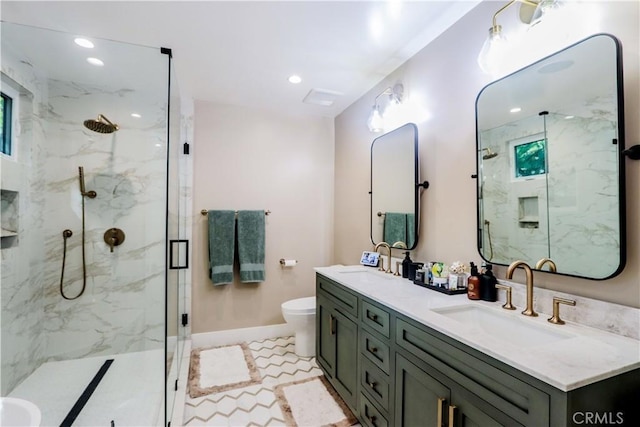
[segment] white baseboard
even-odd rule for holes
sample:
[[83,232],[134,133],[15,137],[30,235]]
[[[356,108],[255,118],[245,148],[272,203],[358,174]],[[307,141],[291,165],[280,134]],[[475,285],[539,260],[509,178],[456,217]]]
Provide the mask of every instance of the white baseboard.
[[214,347],[224,345],[236,344],[242,342],[247,342],[293,335],[293,329],[287,323],[283,324],[238,329],[191,334],[192,348],[199,348]]

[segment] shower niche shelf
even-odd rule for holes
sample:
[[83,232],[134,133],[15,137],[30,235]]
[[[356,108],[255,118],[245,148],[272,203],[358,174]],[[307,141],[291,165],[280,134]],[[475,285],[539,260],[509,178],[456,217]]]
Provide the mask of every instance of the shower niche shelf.
[[532,197],[520,197],[518,200],[519,215],[518,222],[520,228],[533,229],[539,228],[539,205],[537,195]]
[[18,207],[19,193],[15,191],[0,189],[1,206],[0,225],[1,247],[3,249],[13,247],[18,245],[18,224],[19,216]]

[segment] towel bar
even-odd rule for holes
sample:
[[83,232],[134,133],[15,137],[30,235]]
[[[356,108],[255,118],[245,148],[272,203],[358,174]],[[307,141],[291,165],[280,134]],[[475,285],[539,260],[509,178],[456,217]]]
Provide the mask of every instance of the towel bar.
[[[201,215],[206,216],[208,212],[208,210],[204,209],[201,210]],[[265,215],[269,215],[271,212],[270,210],[266,210],[265,213]],[[237,209],[235,212],[236,216],[238,213]]]

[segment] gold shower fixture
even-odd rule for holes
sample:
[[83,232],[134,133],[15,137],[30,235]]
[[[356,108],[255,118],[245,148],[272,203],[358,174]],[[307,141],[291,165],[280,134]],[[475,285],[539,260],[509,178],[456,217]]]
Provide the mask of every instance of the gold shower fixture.
[[100,133],[107,134],[112,133],[119,130],[119,125],[115,124],[108,119],[103,115],[99,113],[97,119],[89,119],[84,121],[84,126],[88,129]]

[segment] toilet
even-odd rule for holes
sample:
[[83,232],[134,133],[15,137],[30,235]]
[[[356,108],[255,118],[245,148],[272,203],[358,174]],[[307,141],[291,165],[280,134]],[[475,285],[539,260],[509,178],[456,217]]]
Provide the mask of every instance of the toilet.
[[315,356],[315,325],[316,303],[316,297],[307,297],[287,301],[281,304],[283,316],[285,320],[292,328],[295,334],[295,352],[298,356],[305,357]]

